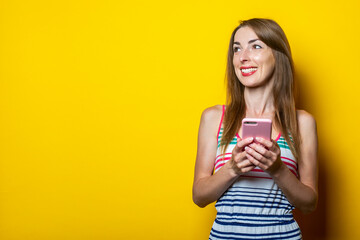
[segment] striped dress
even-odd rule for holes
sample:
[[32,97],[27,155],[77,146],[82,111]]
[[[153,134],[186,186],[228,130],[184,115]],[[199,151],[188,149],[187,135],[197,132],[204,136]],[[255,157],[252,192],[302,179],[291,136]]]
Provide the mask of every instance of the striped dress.
[[[210,233],[209,239],[213,240],[222,239],[230,240],[235,239],[243,240],[248,239],[271,239],[275,240],[282,239],[286,239],[297,240],[301,239],[301,233],[298,225],[294,219],[292,213],[293,207],[289,202],[281,190],[274,181],[269,174],[257,167],[249,172],[240,176],[238,180],[219,198],[215,205],[217,211],[217,215]],[[220,142],[222,135],[222,117],[219,128],[218,135],[218,146],[214,169],[216,173],[226,162],[230,160],[232,151],[237,142],[238,135],[234,137],[226,150],[225,156],[220,148]],[[288,167],[292,173],[298,176],[297,167],[297,163],[288,145],[280,133],[276,140],[281,150],[281,159]],[[223,107],[223,116],[224,114],[224,105]]]

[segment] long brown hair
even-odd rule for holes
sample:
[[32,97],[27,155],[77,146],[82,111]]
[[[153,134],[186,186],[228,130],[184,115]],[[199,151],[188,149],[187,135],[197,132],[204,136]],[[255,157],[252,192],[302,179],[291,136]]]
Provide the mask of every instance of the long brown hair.
[[268,19],[255,18],[241,21],[239,26],[235,28],[231,36],[228,52],[226,73],[227,89],[227,106],[224,118],[224,132],[220,143],[223,147],[223,152],[240,129],[241,121],[245,116],[246,112],[246,107],[244,97],[244,87],[236,76],[233,64],[234,50],[233,52],[234,37],[237,30],[243,27],[250,27],[255,33],[261,41],[271,48],[275,59],[273,94],[275,111],[275,115],[273,120],[275,125],[280,131],[287,142],[295,158],[298,159],[300,155],[299,147],[300,141],[295,107],[294,86],[294,67],[289,43],[283,30],[275,21]]

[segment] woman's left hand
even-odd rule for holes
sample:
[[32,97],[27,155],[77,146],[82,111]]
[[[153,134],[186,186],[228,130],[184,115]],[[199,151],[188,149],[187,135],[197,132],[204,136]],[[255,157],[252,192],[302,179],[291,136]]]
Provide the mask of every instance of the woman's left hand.
[[247,159],[253,164],[271,175],[275,174],[278,169],[282,166],[283,162],[281,161],[280,154],[281,153],[280,148],[274,139],[270,141],[259,137],[257,137],[255,142],[245,147],[246,155]]

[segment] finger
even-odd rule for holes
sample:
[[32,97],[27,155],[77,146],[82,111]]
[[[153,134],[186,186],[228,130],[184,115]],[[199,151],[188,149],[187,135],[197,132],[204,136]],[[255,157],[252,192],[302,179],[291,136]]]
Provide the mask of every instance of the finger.
[[261,144],[268,148],[268,149],[272,149],[274,147],[274,143],[273,141],[275,140],[267,140],[263,138],[259,137],[256,137],[256,141]]
[[242,162],[244,162],[243,167],[243,168],[251,166],[254,166],[255,167],[253,163],[248,159],[247,159]]
[[264,146],[260,144],[253,143],[248,146],[252,149],[253,149],[262,155],[266,157],[268,157],[269,156],[268,151]]
[[252,162],[247,159],[246,160],[241,162],[236,165],[240,172],[245,172],[249,170],[250,168],[250,170],[256,167]]
[[255,168],[256,166],[252,164],[251,166],[245,167],[241,170],[243,172],[241,173],[245,173],[249,172]]
[[249,137],[251,138],[248,138],[238,141],[234,149],[236,152],[240,152],[243,151],[243,148],[253,142],[253,137]]
[[247,159],[254,165],[264,170],[266,166],[262,163],[256,159],[251,155],[250,154],[246,154]]
[[246,153],[244,150],[243,152],[235,154],[234,160],[236,163],[240,163],[245,161],[247,160],[246,157]]
[[245,149],[246,153],[250,155],[254,158],[259,161],[264,162],[265,158],[263,155],[253,149],[254,148],[249,147],[245,147]]

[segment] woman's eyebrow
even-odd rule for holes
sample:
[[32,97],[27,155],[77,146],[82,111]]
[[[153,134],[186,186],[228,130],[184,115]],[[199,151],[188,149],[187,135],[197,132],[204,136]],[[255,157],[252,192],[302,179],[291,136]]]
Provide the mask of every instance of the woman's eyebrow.
[[248,42],[250,44],[254,42],[260,40],[258,39],[253,39]]
[[[248,43],[249,44],[250,44],[259,40],[260,39],[251,39],[253,40],[249,40]],[[240,45],[240,46],[242,45],[238,42],[234,42],[234,45]]]

